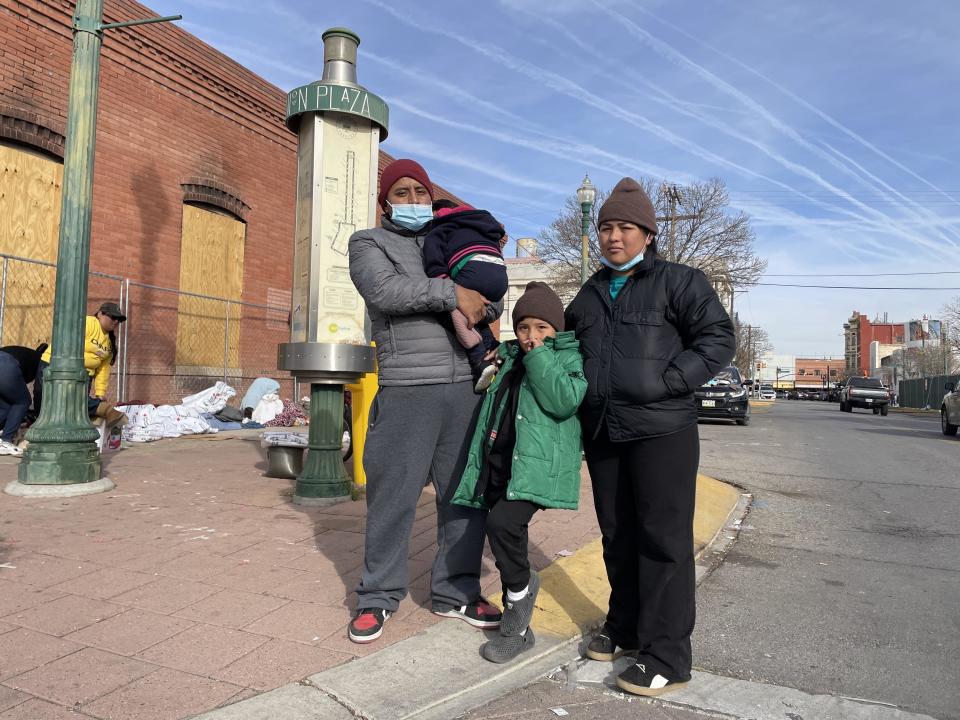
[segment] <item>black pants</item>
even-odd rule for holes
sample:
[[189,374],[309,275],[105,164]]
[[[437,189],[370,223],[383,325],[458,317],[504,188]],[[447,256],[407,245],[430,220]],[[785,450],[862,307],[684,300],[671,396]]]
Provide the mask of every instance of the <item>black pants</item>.
[[639,662],[654,666],[658,672],[675,681],[689,680],[692,662],[691,637],[695,622],[695,569],[693,549],[693,523],[699,450],[698,429],[696,425],[667,436],[612,444],[604,427],[596,440],[588,442],[585,449],[602,539],[603,556],[611,589],[607,625],[614,641],[623,648],[640,648]]
[[501,499],[492,505],[487,517],[486,532],[503,587],[515,592],[523,590],[529,584],[530,570],[528,554],[528,526],[531,519],[541,506],[527,501]]

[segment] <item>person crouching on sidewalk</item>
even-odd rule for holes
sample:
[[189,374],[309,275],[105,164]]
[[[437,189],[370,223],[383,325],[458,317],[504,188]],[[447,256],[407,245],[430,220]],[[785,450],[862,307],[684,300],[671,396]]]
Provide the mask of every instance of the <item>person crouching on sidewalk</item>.
[[486,533],[502,580],[504,609],[498,636],[481,647],[483,658],[498,663],[506,662],[534,646],[535,638],[529,625],[540,586],[540,576],[530,568],[528,554],[528,525],[536,511],[547,508],[574,509],[578,508],[581,459],[581,432],[577,411],[587,389],[579,345],[572,332],[564,332],[564,307],[556,293],[545,283],[530,282],[515,306],[512,317],[517,340],[500,344],[497,353],[503,365],[485,394],[463,477],[452,502],[488,510]]

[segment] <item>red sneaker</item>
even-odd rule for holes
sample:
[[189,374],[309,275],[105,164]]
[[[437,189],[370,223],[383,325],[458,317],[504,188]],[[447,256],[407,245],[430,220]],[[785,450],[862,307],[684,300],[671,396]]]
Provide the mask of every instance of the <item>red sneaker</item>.
[[372,642],[381,636],[384,624],[391,614],[389,611],[379,608],[370,608],[368,609],[359,609],[355,617],[349,625],[348,636],[351,641],[361,644]]
[[499,627],[502,615],[500,611],[481,596],[471,604],[451,608],[447,610],[433,610],[434,614],[443,617],[461,619],[475,627],[483,629],[494,629]]

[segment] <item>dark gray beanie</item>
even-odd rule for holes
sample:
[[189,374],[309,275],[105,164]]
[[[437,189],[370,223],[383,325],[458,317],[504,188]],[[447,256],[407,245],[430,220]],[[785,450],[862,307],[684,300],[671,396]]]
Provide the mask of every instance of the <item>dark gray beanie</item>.
[[532,281],[527,284],[524,294],[517,301],[512,312],[513,325],[515,330],[520,321],[528,317],[533,317],[544,320],[550,324],[559,332],[564,330],[564,308],[563,303],[559,297],[549,285],[536,281]]
[[641,185],[635,180],[629,177],[625,177],[618,182],[607,199],[601,207],[598,216],[598,224],[614,220],[619,220],[633,223],[656,235],[657,230],[656,215],[653,203]]

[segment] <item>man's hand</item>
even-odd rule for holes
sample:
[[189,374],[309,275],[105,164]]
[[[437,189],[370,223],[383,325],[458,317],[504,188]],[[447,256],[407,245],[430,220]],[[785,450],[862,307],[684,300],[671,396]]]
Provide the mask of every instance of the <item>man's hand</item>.
[[457,307],[467,318],[471,328],[476,324],[482,322],[485,318],[486,306],[490,302],[476,291],[455,284]]

